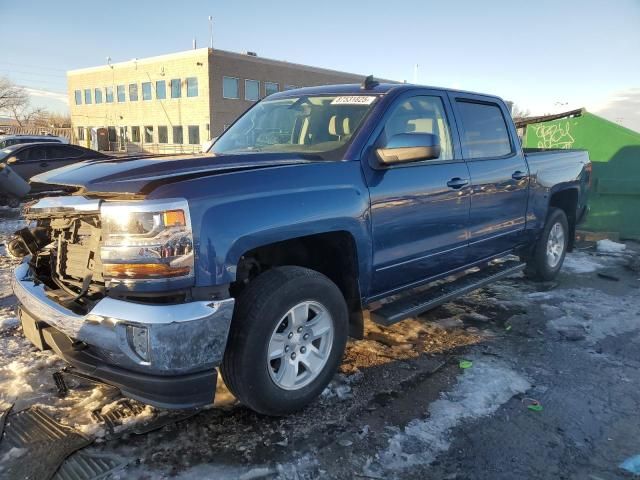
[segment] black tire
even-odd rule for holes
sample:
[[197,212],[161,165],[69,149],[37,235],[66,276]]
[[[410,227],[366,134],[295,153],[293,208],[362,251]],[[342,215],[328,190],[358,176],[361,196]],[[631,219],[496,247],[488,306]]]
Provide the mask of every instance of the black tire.
[[[532,280],[541,281],[548,281],[552,280],[556,277],[562,266],[566,254],[569,238],[569,229],[567,217],[563,210],[556,208],[551,208],[541,234],[535,245],[533,255],[526,260],[527,264],[525,270],[525,275]],[[556,265],[550,265],[551,260],[547,257],[547,246],[552,229],[557,223],[562,227],[564,235],[564,244],[561,255]]]
[[[342,359],[348,335],[348,309],[342,293],[334,283],[319,272],[296,266],[285,266],[272,269],[260,275],[250,283],[237,299],[229,336],[221,369],[222,376],[227,386],[240,402],[258,413],[275,416],[285,415],[301,409],[318,396],[331,380]],[[272,380],[267,355],[271,335],[289,310],[298,304],[307,301],[319,302],[331,315],[333,326],[333,342],[326,363],[320,370],[317,377],[307,385],[295,390],[283,389]]]

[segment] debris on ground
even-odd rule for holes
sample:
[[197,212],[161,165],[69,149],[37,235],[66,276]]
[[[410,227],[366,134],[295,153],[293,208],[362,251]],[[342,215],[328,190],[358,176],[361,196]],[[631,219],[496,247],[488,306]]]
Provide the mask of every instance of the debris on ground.
[[[73,428],[60,424],[38,407],[32,407],[20,412],[9,415],[7,419],[4,437],[0,446],[0,456],[2,460],[2,473],[8,478],[28,478],[48,480],[52,477],[66,458],[74,452],[90,444],[91,440]],[[26,462],[20,459],[24,456],[34,461]]]
[[619,465],[621,468],[635,475],[640,475],[640,454],[634,456],[627,459]]
[[467,369],[472,367],[473,366],[473,362],[469,360],[461,360],[459,363],[459,367],[462,369]]
[[609,274],[601,272],[598,272],[597,275],[601,278],[612,281],[620,281],[620,278],[614,275]]
[[537,400],[532,398],[526,397],[522,398],[522,403],[525,404],[527,409],[531,411],[538,412],[543,411],[543,407],[541,403]]

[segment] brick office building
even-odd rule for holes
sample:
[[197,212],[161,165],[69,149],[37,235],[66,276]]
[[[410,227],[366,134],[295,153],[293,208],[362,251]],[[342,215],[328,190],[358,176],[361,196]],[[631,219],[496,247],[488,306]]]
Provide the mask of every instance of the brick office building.
[[201,144],[218,135],[243,112],[260,98],[275,92],[298,87],[337,83],[360,83],[364,76],[258,57],[252,53],[242,54],[207,48],[202,48],[182,52],[75,70],[67,72],[69,103],[75,141],[82,145],[91,145],[91,128],[107,128],[110,150],[145,151],[165,153],[199,151]]

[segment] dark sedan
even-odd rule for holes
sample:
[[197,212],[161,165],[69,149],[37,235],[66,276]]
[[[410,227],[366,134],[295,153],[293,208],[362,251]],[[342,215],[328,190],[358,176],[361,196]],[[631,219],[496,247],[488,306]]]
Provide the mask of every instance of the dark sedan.
[[[93,159],[105,159],[110,157],[99,152],[83,147],[75,145],[46,143],[29,143],[13,145],[0,150],[0,162],[10,165],[13,171],[27,181],[32,177],[41,173],[69,165],[81,161]],[[36,185],[32,185],[32,191],[42,189]]]

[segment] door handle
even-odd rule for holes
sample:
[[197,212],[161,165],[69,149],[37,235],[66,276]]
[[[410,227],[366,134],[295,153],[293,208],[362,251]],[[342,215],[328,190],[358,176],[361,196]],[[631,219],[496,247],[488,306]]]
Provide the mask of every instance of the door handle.
[[515,180],[521,180],[529,176],[528,175],[528,174],[524,172],[518,170],[512,174],[512,178]]
[[450,179],[447,183],[447,187],[454,189],[459,189],[463,187],[469,183],[468,179],[463,179],[459,177],[457,177]]
[[40,162],[40,166],[43,167],[47,167],[48,165],[48,163],[46,162]]

